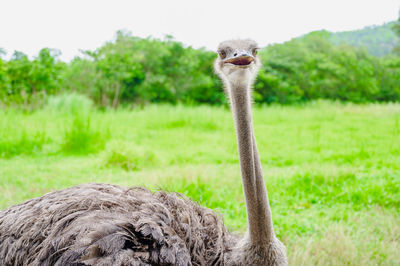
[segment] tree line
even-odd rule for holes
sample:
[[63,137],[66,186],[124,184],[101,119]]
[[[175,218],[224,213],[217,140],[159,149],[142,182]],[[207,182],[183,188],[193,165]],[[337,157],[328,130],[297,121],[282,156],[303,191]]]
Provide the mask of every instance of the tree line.
[[[222,104],[226,102],[221,82],[213,72],[213,62],[217,56],[214,52],[185,46],[171,37],[162,40],[136,37],[121,31],[116,34],[116,38],[93,51],[84,51],[82,56],[74,58],[71,62],[66,63],[59,60],[60,51],[44,48],[33,60],[21,52],[15,52],[9,60],[1,59],[4,52],[0,49],[0,102],[1,106],[20,105],[37,107],[45,102],[47,96],[73,92],[87,95],[99,106],[116,108],[121,105],[167,102],[172,103],[199,104],[199,103]],[[366,102],[400,101],[400,58],[396,52],[382,57],[371,56],[364,48],[357,48],[344,44],[334,45],[330,40],[330,34],[325,31],[317,31],[284,43],[271,45],[260,50],[259,54],[263,64],[254,87],[254,101],[260,103],[280,103],[287,104],[320,99],[329,99],[361,103]],[[394,28],[400,35],[399,22]]]

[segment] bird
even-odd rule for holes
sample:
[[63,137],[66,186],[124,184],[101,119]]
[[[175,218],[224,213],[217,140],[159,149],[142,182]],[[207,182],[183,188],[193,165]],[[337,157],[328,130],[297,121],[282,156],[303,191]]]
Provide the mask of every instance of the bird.
[[243,189],[246,205],[248,229],[243,236],[227,230],[221,215],[192,201],[184,195],[178,193],[161,191],[151,191],[142,187],[125,188],[116,185],[92,183],[80,185],[46,194],[0,211],[0,265],[130,265],[134,266],[163,265],[189,266],[194,265],[230,265],[234,266],[255,265],[287,265],[286,247],[276,236],[273,227],[272,215],[254,134],[251,109],[252,105],[252,86],[261,64],[257,53],[258,47],[255,41],[248,39],[236,39],[222,42],[218,47],[214,68],[217,75],[222,79],[232,112],[236,133]]

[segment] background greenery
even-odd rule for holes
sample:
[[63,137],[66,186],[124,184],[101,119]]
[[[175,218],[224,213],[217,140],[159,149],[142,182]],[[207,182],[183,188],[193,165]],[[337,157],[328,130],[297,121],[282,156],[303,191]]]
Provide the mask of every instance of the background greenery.
[[[206,103],[215,105],[226,103],[221,83],[214,73],[212,67],[216,54],[210,51],[188,47],[168,36],[163,40],[135,37],[128,33],[119,31],[114,39],[94,51],[83,51],[83,55],[67,63],[58,60],[59,51],[45,48],[32,60],[21,52],[16,51],[9,60],[0,59],[0,104],[5,106],[18,105],[31,109],[43,106],[48,95],[75,92],[87,95],[100,107],[117,107],[122,104],[127,105],[160,102],[193,104]],[[255,85],[255,101],[259,103],[281,103],[286,104],[302,102],[318,99],[329,99],[362,103],[400,101],[400,57],[397,53],[400,33],[399,29],[400,21],[372,27],[361,30],[333,34],[326,31],[317,31],[281,44],[270,45],[259,51],[263,65]],[[0,55],[5,53],[0,50]]]

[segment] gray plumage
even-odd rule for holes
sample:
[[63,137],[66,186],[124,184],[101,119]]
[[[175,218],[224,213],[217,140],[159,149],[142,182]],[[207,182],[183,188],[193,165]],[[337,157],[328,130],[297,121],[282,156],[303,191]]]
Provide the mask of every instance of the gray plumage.
[[103,184],[87,184],[49,193],[39,198],[32,199],[22,204],[13,206],[0,214],[0,257],[1,265],[223,265],[225,260],[224,255],[228,253],[233,240],[216,214],[210,210],[199,206],[182,195],[174,193],[158,192],[153,193],[143,188],[128,189],[113,185]]
[[160,191],[155,193],[143,188],[135,188],[129,189],[107,184],[87,184],[53,192],[12,207],[0,212],[0,265],[238,265],[287,265],[285,246],[276,238],[273,229],[271,212],[265,187],[252,126],[251,109],[251,86],[258,69],[259,61],[255,53],[256,44],[250,40],[223,41],[218,50],[219,56],[215,64],[216,70],[226,85],[226,90],[230,99],[237,133],[243,185],[248,216],[249,230],[243,238],[227,232],[221,218],[211,210],[200,206],[179,194]]

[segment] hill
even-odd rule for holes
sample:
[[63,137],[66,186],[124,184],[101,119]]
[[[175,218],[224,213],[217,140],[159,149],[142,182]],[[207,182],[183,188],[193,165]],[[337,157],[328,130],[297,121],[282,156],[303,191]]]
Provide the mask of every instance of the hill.
[[379,26],[367,26],[362,29],[358,30],[331,33],[331,41],[335,44],[346,43],[356,47],[360,47],[362,46],[366,48],[370,54],[378,56],[383,56],[390,53],[400,40],[392,29],[395,22],[390,22]]

